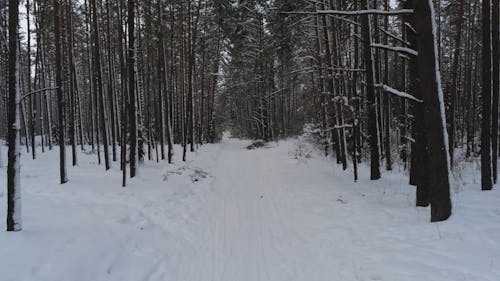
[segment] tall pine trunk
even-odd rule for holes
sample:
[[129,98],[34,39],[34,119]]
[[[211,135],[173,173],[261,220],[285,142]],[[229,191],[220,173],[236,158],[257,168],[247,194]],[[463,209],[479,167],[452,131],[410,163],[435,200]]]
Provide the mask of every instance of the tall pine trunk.
[[[368,128],[370,147],[370,180],[376,180],[381,178],[380,170],[380,149],[378,121],[378,114],[375,89],[375,77],[373,59],[373,54],[370,46],[371,44],[371,28],[369,14],[361,17],[361,24],[363,43],[363,53],[366,72],[366,93],[368,105]],[[368,10],[369,8],[367,0],[361,0],[361,7]]]
[[9,91],[8,102],[8,124],[12,124],[8,128],[8,157],[7,180],[7,231],[18,231],[22,230],[21,212],[20,160],[20,153],[19,130],[20,126],[19,111],[20,98],[19,79],[18,47],[19,6],[19,0],[9,0],[9,35],[8,84]]
[[493,186],[491,160],[491,108],[492,88],[491,84],[492,80],[491,65],[492,67],[491,56],[491,24],[490,19],[491,13],[491,0],[483,0],[482,7],[482,30],[483,34],[482,41],[482,116],[481,145],[481,184],[482,190],[491,190]]
[[134,32],[135,20],[135,15],[134,0],[128,0],[127,4],[128,10],[128,35],[129,39],[128,44],[128,81],[129,85],[128,89],[129,95],[129,119],[130,141],[130,176],[131,178],[135,177],[136,173],[137,163],[137,113],[135,87],[135,71],[134,67],[135,63],[135,36]]
[[438,51],[436,37],[436,26],[434,8],[431,0],[419,0],[414,2],[416,29],[418,34],[417,41],[419,54],[418,57],[418,68],[420,81],[420,88],[424,105],[424,124],[426,132],[426,136],[427,152],[429,156],[428,166],[431,172],[428,174],[430,190],[431,216],[431,222],[447,220],[451,214],[450,184],[449,181],[449,165],[448,142],[445,123],[444,100],[441,85],[441,81],[438,58]]
[[99,30],[97,20],[97,9],[95,1],[96,0],[92,0],[91,3],[93,26],[93,47],[92,51],[94,66],[94,75],[96,83],[96,88],[98,97],[99,105],[98,112],[99,110],[100,128],[101,130],[104,149],[105,169],[110,170],[109,148],[108,142],[107,123],[107,117],[106,110],[103,87],[102,76],[100,53]]
[[59,133],[60,163],[60,183],[63,184],[67,182],[66,163],[65,133],[65,100],[62,89],[62,55],[61,32],[60,19],[61,15],[60,6],[59,0],[54,0],[54,21],[55,43],[56,48],[55,52],[56,66],[56,90],[58,101]]
[[500,33],[499,35],[500,29],[500,0],[493,0],[492,11],[492,60],[493,64],[492,69],[492,76],[493,74],[492,83],[493,87],[492,94],[493,94],[492,98],[492,153],[493,175],[494,183],[498,182],[497,181],[498,170],[497,166],[498,156],[498,126],[499,108],[500,80]]

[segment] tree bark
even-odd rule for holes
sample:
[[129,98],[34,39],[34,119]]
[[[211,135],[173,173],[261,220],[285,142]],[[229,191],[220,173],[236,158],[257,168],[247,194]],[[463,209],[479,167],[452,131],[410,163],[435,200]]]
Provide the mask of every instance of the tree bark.
[[137,162],[137,113],[135,87],[135,68],[134,70],[135,62],[135,13],[134,0],[128,0],[127,4],[128,8],[128,35],[129,39],[128,44],[129,44],[128,51],[128,81],[129,85],[128,89],[129,95],[129,119],[130,141],[130,177],[132,178],[136,176]]
[[492,0],[493,3],[492,8],[492,64],[493,62],[492,71],[493,76],[492,81],[493,90],[492,88],[492,133],[492,160],[493,168],[492,166],[494,183],[497,183],[498,170],[497,166],[498,162],[498,131],[499,105],[500,83],[500,29],[500,5],[499,0]]
[[8,85],[9,89],[8,104],[8,156],[7,179],[7,231],[22,231],[21,208],[20,164],[20,153],[19,130],[20,126],[19,111],[20,94],[19,83],[19,79],[18,44],[19,8],[19,0],[9,0],[9,36]]
[[439,69],[437,41],[436,40],[436,28],[434,8],[431,0],[424,1],[414,1],[416,29],[418,34],[417,41],[419,54],[418,57],[419,80],[422,99],[424,102],[424,124],[426,132],[426,140],[429,158],[428,166],[430,170],[429,177],[431,212],[431,222],[447,220],[451,214],[450,184],[449,181],[449,165],[448,142],[446,132],[444,105],[444,100],[441,85],[441,79]]
[[[363,53],[366,72],[366,92],[368,107],[368,129],[370,141],[370,180],[377,180],[381,178],[380,167],[380,140],[379,136],[377,104],[374,84],[375,82],[373,58],[373,54],[370,46],[371,44],[371,28],[369,15],[361,16],[361,24],[363,43]],[[361,0],[361,7],[368,10],[369,8],[367,0]]]
[[107,119],[105,101],[103,89],[102,77],[101,62],[100,54],[99,31],[97,19],[97,9],[96,5],[95,0],[91,0],[91,4],[93,24],[93,36],[94,42],[92,51],[94,64],[94,74],[96,85],[99,103],[99,111],[100,127],[102,134],[102,138],[104,149],[105,169],[109,170],[110,168],[109,149],[107,127]]
[[56,89],[58,101],[59,132],[59,136],[60,160],[60,183],[63,184],[68,181],[66,170],[66,159],[65,136],[65,100],[62,89],[62,57],[61,32],[60,19],[61,15],[60,6],[60,0],[53,0],[54,8],[54,24],[55,40],[56,50],[55,54],[56,64]]
[[481,184],[482,190],[491,190],[493,186],[491,155],[491,110],[492,106],[491,102],[492,94],[492,77],[491,68],[492,64],[491,59],[491,24],[490,19],[491,13],[491,0],[483,0],[482,7],[482,30],[483,34],[482,41],[482,116],[481,145]]
[[447,112],[449,128],[448,132],[449,134],[449,143],[450,163],[450,167],[453,167],[454,158],[455,136],[456,125],[455,114],[457,94],[457,87],[459,71],[460,46],[461,42],[462,28],[465,0],[460,0],[456,22],[456,33],[454,39],[454,46],[452,67],[451,70],[453,71],[452,76],[451,88],[450,93],[448,97],[448,101],[449,109]]

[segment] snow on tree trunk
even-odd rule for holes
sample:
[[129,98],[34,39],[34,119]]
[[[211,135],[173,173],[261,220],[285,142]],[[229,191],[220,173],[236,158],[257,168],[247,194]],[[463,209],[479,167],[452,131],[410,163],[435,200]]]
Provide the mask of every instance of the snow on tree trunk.
[[8,120],[8,146],[9,144],[8,155],[7,184],[8,201],[7,208],[7,231],[22,231],[21,210],[21,197],[20,174],[20,136],[19,132],[20,124],[19,108],[20,100],[19,77],[18,44],[19,8],[19,0],[9,0],[9,75]]
[[417,41],[419,52],[418,61],[420,89],[424,103],[424,124],[426,132],[427,152],[430,157],[428,162],[429,170],[432,171],[429,175],[429,179],[431,211],[431,222],[447,220],[451,214],[451,208],[449,174],[448,137],[446,131],[443,93],[442,90],[438,59],[438,51],[436,39],[436,28],[434,8],[431,0],[425,1],[414,1],[416,28],[418,34]]

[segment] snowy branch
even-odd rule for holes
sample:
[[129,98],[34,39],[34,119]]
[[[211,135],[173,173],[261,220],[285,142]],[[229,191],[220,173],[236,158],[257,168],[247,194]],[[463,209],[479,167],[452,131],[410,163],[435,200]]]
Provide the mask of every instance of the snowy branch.
[[408,46],[412,45],[407,41],[402,38],[399,37],[380,27],[378,29],[391,38],[392,38],[407,46]]
[[354,127],[350,124],[345,124],[343,125],[335,125],[334,128],[336,130],[350,128]]
[[416,29],[407,22],[405,22],[405,26],[409,29],[415,34],[417,34],[417,33]]
[[416,102],[423,102],[423,101],[407,93],[399,91],[389,86],[381,84],[376,84],[375,87],[383,89],[383,91],[396,96],[407,99],[412,100]]
[[373,48],[376,48],[381,49],[388,50],[396,52],[403,53],[414,56],[418,56],[418,52],[410,48],[402,47],[397,47],[380,44],[374,44],[376,43],[369,45]]
[[313,12],[302,11],[292,12],[281,12],[287,14],[320,15],[336,15],[351,16],[374,15],[399,16],[397,15],[409,15],[413,14],[414,10],[410,9],[392,10],[390,11],[371,9],[367,10],[350,11],[332,10],[317,10]]

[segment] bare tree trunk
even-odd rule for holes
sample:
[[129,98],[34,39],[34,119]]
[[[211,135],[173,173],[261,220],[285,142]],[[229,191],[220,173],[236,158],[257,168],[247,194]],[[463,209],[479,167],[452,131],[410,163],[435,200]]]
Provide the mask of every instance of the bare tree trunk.
[[55,33],[56,57],[56,83],[58,102],[59,129],[59,133],[60,163],[60,183],[63,184],[68,181],[66,170],[66,158],[65,135],[65,100],[62,89],[62,55],[61,34],[60,19],[61,15],[60,6],[60,0],[54,0],[54,27]]
[[[36,100],[36,96],[30,95],[28,103],[29,103],[29,110],[30,122],[29,124],[31,140],[31,146],[32,158],[36,160],[36,104],[35,106]],[[31,41],[30,8],[30,1],[28,0],[26,2],[26,13],[27,35],[27,80],[28,85],[27,90],[28,93],[32,91],[31,63]]]
[[418,63],[421,93],[425,111],[424,118],[424,123],[426,131],[426,137],[427,151],[428,155],[433,155],[429,159],[428,166],[430,170],[429,177],[431,212],[431,222],[447,220],[451,214],[451,207],[449,176],[449,166],[448,141],[446,133],[444,101],[441,85],[441,81],[439,69],[437,41],[436,40],[436,26],[434,14],[434,8],[431,0],[425,1],[414,1],[416,29],[419,35],[417,38],[419,55],[418,56]]
[[95,128],[94,111],[94,107],[93,80],[92,61],[90,52],[91,46],[91,39],[89,35],[91,31],[90,24],[91,19],[90,12],[90,8],[88,4],[87,0],[85,0],[84,4],[85,8],[85,20],[86,40],[87,46],[86,50],[86,54],[88,59],[88,76],[92,78],[89,79],[89,94],[88,92],[89,100],[89,113],[90,119],[89,123],[90,123],[89,129],[90,133],[90,140],[91,148],[93,152],[95,151],[94,134]]
[[77,147],[76,138],[76,128],[75,116],[76,112],[75,93],[75,89],[77,81],[74,77],[76,76],[76,69],[74,61],[74,42],[72,12],[73,14],[71,1],[67,1],[67,14],[68,20],[67,35],[69,39],[68,45],[69,71],[69,80],[70,108],[69,112],[70,116],[70,124],[69,128],[70,134],[70,140],[72,147],[72,162],[73,166],[77,166],[77,160],[76,145]]
[[108,100],[110,111],[111,120],[110,121],[111,136],[112,146],[112,159],[114,162],[117,161],[116,144],[117,133],[115,115],[114,91],[114,87],[113,72],[112,73],[113,66],[112,62],[113,54],[111,50],[111,37],[112,37],[110,29],[110,4],[108,0],[106,2],[106,11],[107,19],[106,23],[107,33],[107,46],[108,80]]
[[97,20],[97,9],[96,5],[95,0],[91,0],[91,4],[93,24],[93,34],[94,40],[93,48],[94,74],[96,85],[99,103],[100,128],[102,133],[102,137],[104,149],[105,169],[110,170],[109,147],[108,141],[107,124],[107,119],[105,111],[106,109],[104,96],[102,78],[102,74],[100,57],[100,53],[99,32]]
[[[391,127],[391,99],[389,95],[383,97],[384,117],[384,122],[385,126],[384,131],[385,136],[384,137],[384,149],[386,161],[386,170],[391,172],[392,168],[391,141],[391,137],[390,133]],[[385,85],[389,85],[389,65],[388,52],[386,49],[384,52],[384,75],[383,82]],[[384,22],[384,29],[387,30],[389,29],[389,21],[388,17],[385,17]],[[388,0],[384,1],[385,10],[389,11],[389,5]],[[388,37],[386,34],[384,37],[384,44],[388,46]]]
[[325,83],[323,73],[323,65],[321,57],[321,42],[319,32],[319,16],[315,16],[315,26],[316,48],[316,57],[318,66],[319,86],[320,94],[319,92],[321,103],[320,105],[321,109],[321,120],[323,133],[321,134],[323,135],[322,139],[324,147],[324,152],[326,158],[329,151],[328,138],[324,135],[328,135],[327,126],[328,128],[328,123],[327,101],[325,87]]
[[135,65],[135,36],[134,32],[135,20],[135,6],[134,0],[128,0],[127,4],[128,8],[128,34],[129,38],[128,45],[129,43],[128,52],[128,81],[129,85],[128,89],[129,95],[129,118],[130,140],[130,177],[132,178],[136,176],[137,160],[137,113],[135,87],[135,71],[134,67]]
[[450,167],[453,167],[454,159],[455,136],[456,126],[455,113],[456,107],[457,91],[459,71],[460,45],[461,44],[462,26],[465,0],[460,0],[456,22],[456,33],[454,39],[454,47],[452,67],[452,82],[450,92],[448,98],[448,105],[449,109],[447,113],[449,128],[448,132],[449,134],[449,143],[450,163]]
[[128,118],[127,111],[129,106],[128,101],[127,83],[126,79],[127,77],[127,71],[126,67],[124,49],[123,47],[125,42],[124,43],[123,16],[122,12],[123,10],[123,0],[119,0],[119,8],[118,13],[119,17],[118,30],[118,39],[119,37],[118,47],[120,68],[121,96],[122,101],[121,110],[121,126],[122,130],[121,139],[121,158],[122,180],[122,186],[125,187],[127,182],[127,138]]
[[492,86],[491,84],[492,80],[491,65],[492,67],[491,56],[491,24],[490,20],[491,10],[491,0],[483,0],[482,7],[482,30],[483,34],[482,43],[482,111],[481,148],[481,182],[482,190],[491,190],[493,186],[492,169],[491,164],[491,110]]
[[493,63],[492,72],[493,77],[492,82],[493,88],[492,95],[493,93],[492,108],[492,160],[493,168],[492,166],[494,183],[497,183],[498,170],[497,166],[498,162],[498,131],[499,105],[500,83],[500,29],[500,5],[499,0],[492,0],[493,3],[492,8],[492,63]]
[[[363,43],[364,60],[366,71],[366,93],[368,105],[368,127],[370,142],[370,165],[371,169],[370,180],[376,180],[381,178],[380,170],[380,140],[379,135],[377,106],[374,83],[375,83],[373,58],[373,54],[370,46],[371,44],[371,29],[369,15],[361,16],[361,24]],[[361,0],[361,7],[365,9],[370,9],[366,0]]]
[[19,130],[20,126],[19,111],[20,94],[19,83],[19,78],[18,46],[19,4],[19,0],[9,0],[9,62],[8,66],[9,72],[8,123],[8,143],[9,147],[8,152],[7,187],[7,231],[22,231],[21,208],[21,196],[20,173],[20,153]]

